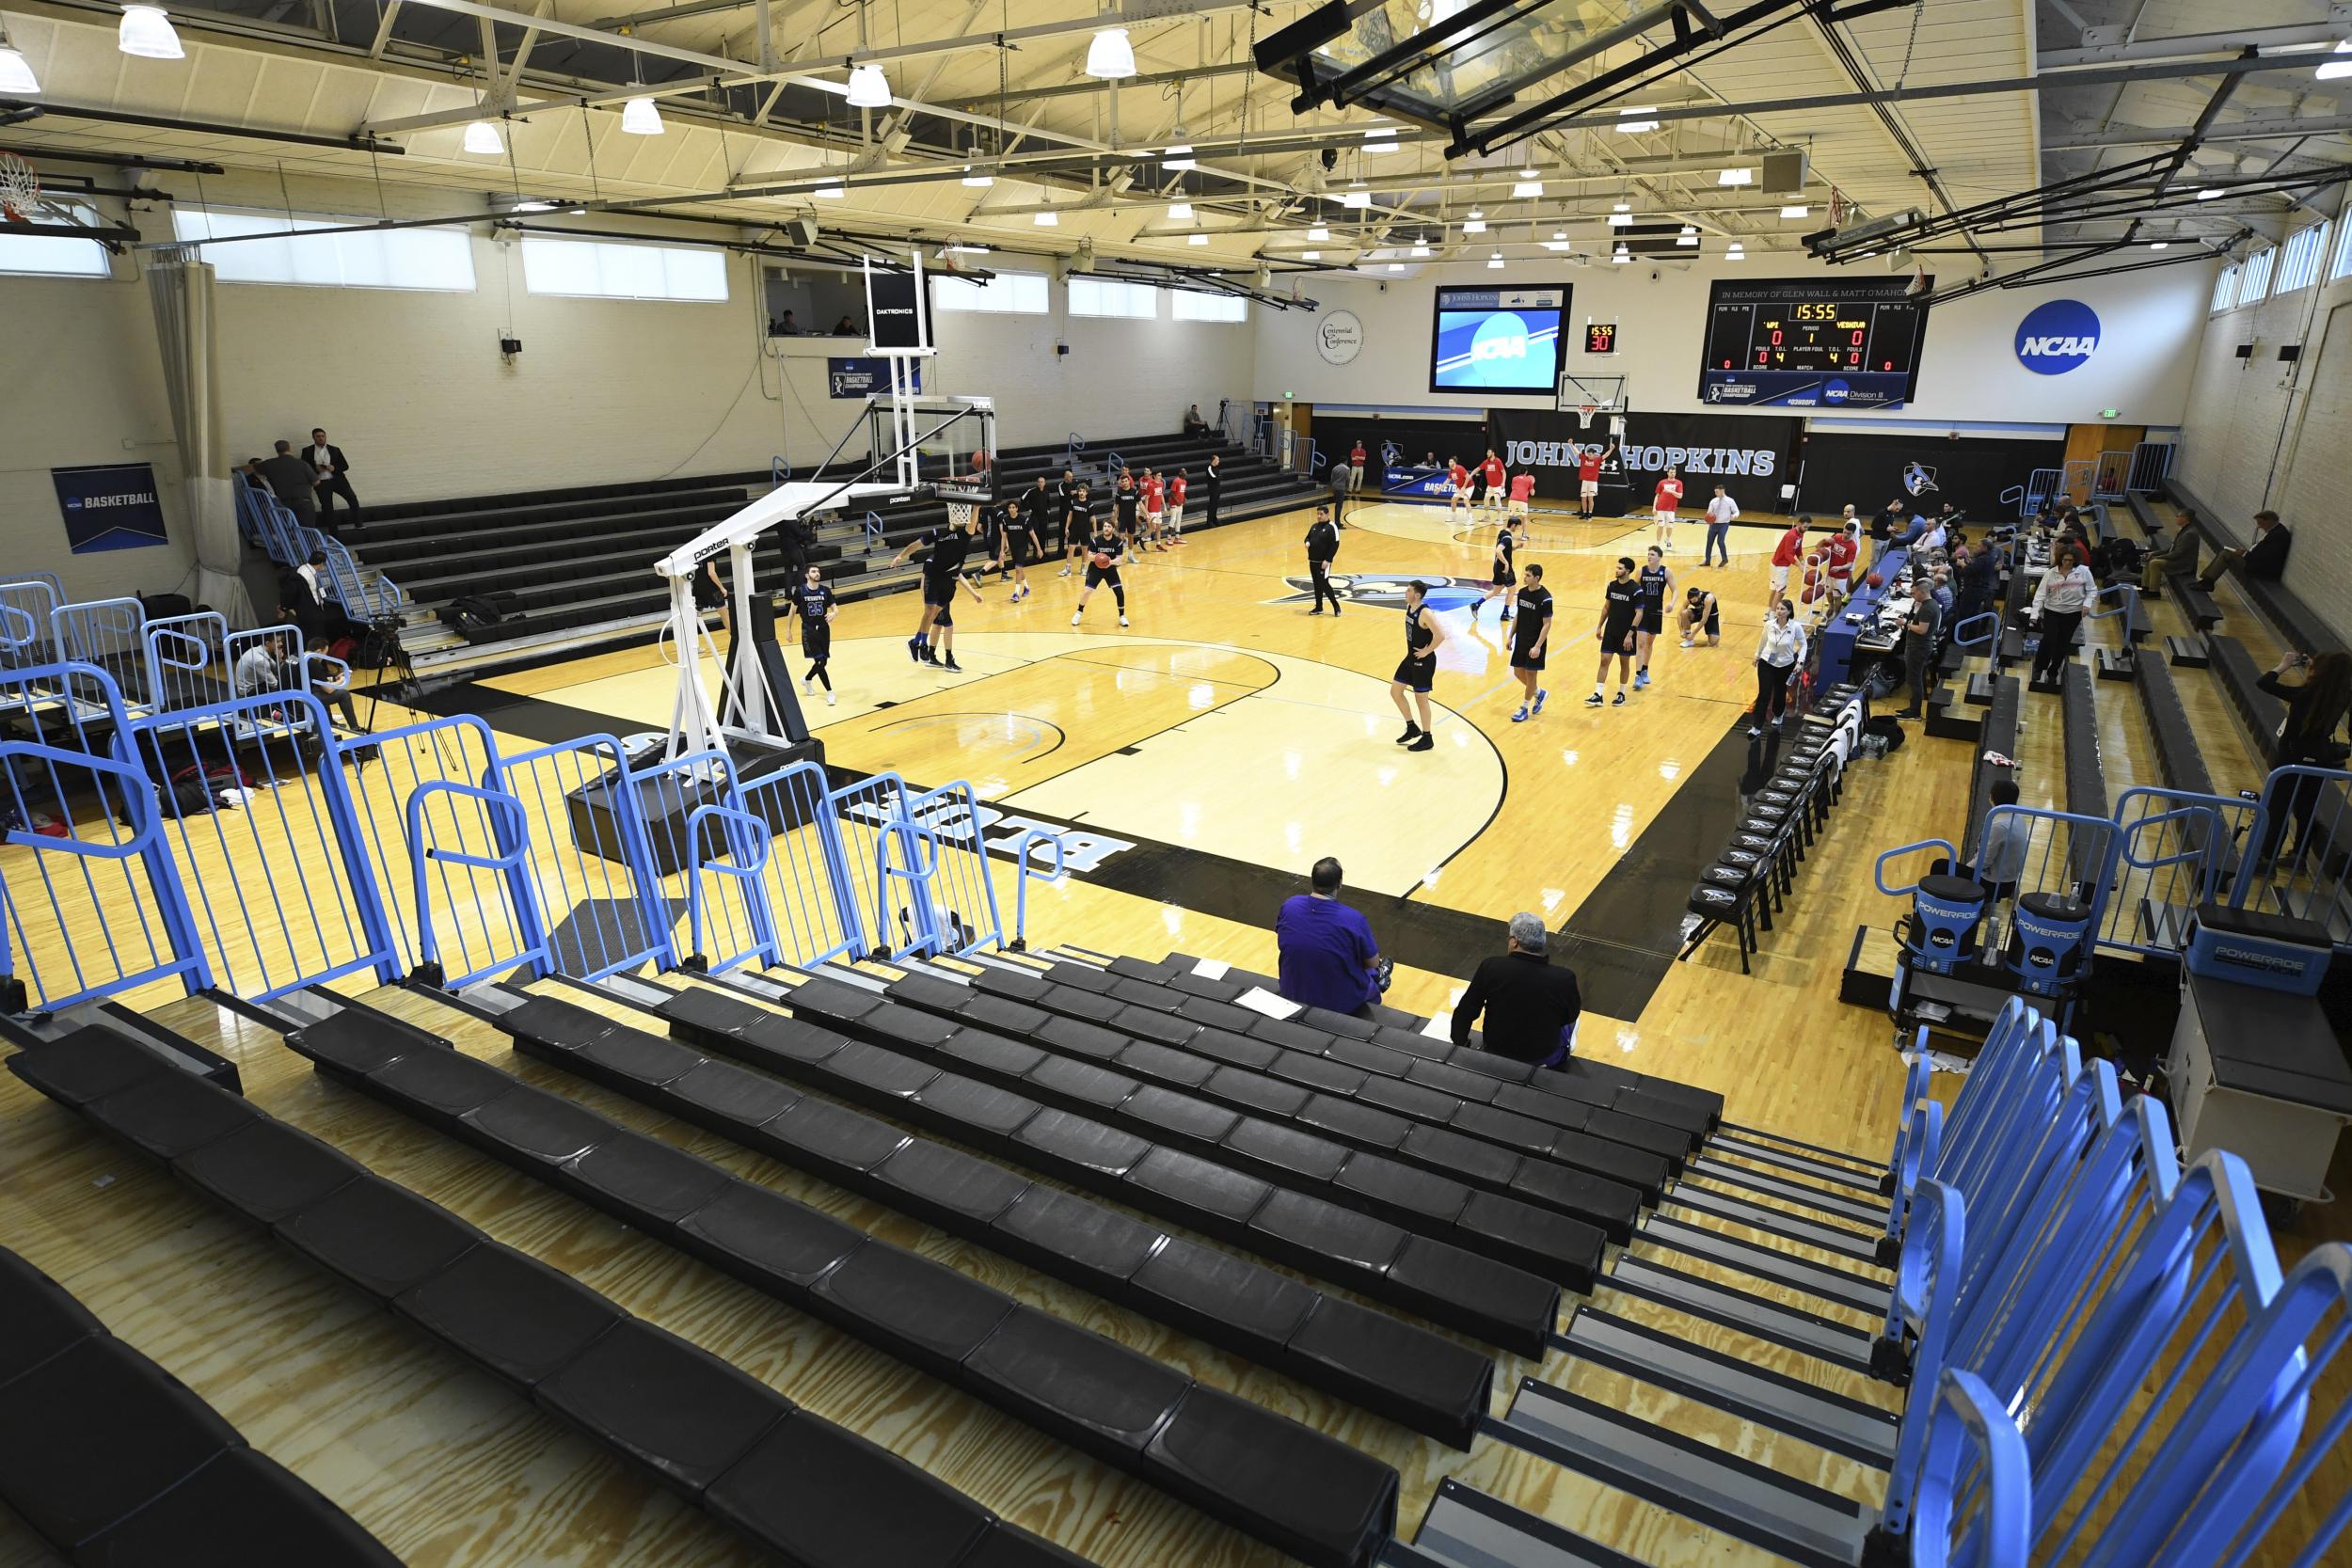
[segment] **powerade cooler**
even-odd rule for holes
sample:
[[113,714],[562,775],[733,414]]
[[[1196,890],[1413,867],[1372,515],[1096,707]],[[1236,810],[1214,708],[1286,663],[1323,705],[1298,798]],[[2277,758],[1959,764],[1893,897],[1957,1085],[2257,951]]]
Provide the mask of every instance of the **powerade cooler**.
[[2057,893],[2038,892],[2024,895],[2016,900],[2005,958],[2006,965],[2017,978],[2017,990],[2026,994],[2051,998],[2068,992],[2079,975],[2087,954],[2095,912],[2092,905]]
[[2316,994],[2329,968],[2333,949],[2328,933],[2314,922],[2211,902],[2199,906],[2184,963],[2190,973],[2202,976],[2308,997]]
[[1947,974],[1977,958],[1979,933],[1988,902],[1987,889],[1970,879],[1935,872],[1921,879],[1913,891],[1913,919],[1905,944],[1911,967],[1924,973]]

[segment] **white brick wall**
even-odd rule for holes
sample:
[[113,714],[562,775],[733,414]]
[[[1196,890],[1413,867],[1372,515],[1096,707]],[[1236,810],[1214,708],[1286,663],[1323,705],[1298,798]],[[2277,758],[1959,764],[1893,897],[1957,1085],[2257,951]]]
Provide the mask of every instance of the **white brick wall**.
[[[525,291],[519,252],[475,230],[473,293],[220,284],[218,342],[232,463],[323,424],[347,451],[362,503],[764,468],[779,451],[804,468],[832,450],[858,405],[828,398],[823,356],[770,356],[752,258],[730,258],[730,302],[702,305],[543,297]],[[0,540],[9,570],[55,569],[80,598],[175,586],[190,560],[180,531],[175,451],[145,287],[126,260],[113,281],[0,278]],[[1001,446],[1057,443],[1074,430],[1094,441],[1178,427],[1184,405],[1248,396],[1256,341],[1250,325],[1172,321],[1165,297],[1157,321],[1066,318],[1066,293],[1057,286],[1050,316],[942,315],[931,389],[997,398]],[[175,538],[171,547],[70,556],[48,473],[53,465],[154,459]],[[330,182],[295,182],[297,212],[375,214],[377,193]],[[207,179],[204,197],[222,205],[279,206],[278,183]],[[389,190],[389,216],[438,216],[466,207],[447,192]],[[504,328],[525,344],[511,364],[496,349]],[[147,233],[168,235],[167,212],[138,215]]]
[[[2205,326],[2189,393],[2176,475],[2242,539],[2251,533],[2250,513],[2268,506],[2296,534],[2284,582],[2343,636],[2352,639],[2352,278],[2215,315]],[[2277,349],[2287,342],[2303,344],[2302,358],[2295,366],[2279,362]],[[2235,358],[2234,348],[2251,339],[2256,348],[2249,359]]]

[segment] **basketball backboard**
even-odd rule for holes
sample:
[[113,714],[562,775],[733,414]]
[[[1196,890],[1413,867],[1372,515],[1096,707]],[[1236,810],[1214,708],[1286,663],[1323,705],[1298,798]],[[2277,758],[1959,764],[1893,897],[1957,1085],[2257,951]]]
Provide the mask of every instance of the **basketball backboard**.
[[892,452],[904,453],[896,472],[908,488],[927,484],[950,500],[986,501],[993,499],[997,448],[993,398],[944,396],[903,400],[877,397],[869,399],[866,413],[870,451],[878,458]]
[[1578,416],[1582,428],[1589,431],[1606,427],[1611,435],[1623,435],[1625,418],[1629,411],[1629,377],[1615,373],[1590,373],[1571,369],[1561,373],[1556,407]]

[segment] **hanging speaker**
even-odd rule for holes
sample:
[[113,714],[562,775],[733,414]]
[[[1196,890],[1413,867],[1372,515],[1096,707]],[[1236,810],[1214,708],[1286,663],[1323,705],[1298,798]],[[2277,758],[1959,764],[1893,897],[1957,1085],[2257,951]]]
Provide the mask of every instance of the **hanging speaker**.
[[782,227],[793,245],[803,248],[814,246],[818,237],[818,227],[813,219],[798,218],[787,221]]
[[1764,152],[1761,162],[1761,191],[1769,195],[1796,195],[1804,192],[1808,171],[1808,154],[1801,149]]

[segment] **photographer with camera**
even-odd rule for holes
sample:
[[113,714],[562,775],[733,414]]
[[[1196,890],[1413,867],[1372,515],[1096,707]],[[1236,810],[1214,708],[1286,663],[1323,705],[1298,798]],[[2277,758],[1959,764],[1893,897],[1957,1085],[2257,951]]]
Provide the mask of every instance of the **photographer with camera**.
[[[2332,650],[2314,654],[2291,653],[2257,679],[2257,689],[2286,703],[2286,712],[2274,742],[2272,767],[2303,766],[2324,768],[2342,768],[2352,750],[2335,736],[2352,705],[2352,654]],[[2296,858],[2300,859],[2311,847],[2312,821],[2325,787],[2324,780],[2306,776],[2296,780],[2283,801],[2276,802],[2259,848],[2258,863],[2265,868],[2278,853],[2289,818],[2296,824]],[[2291,685],[2282,677],[2300,673],[2302,679]]]

